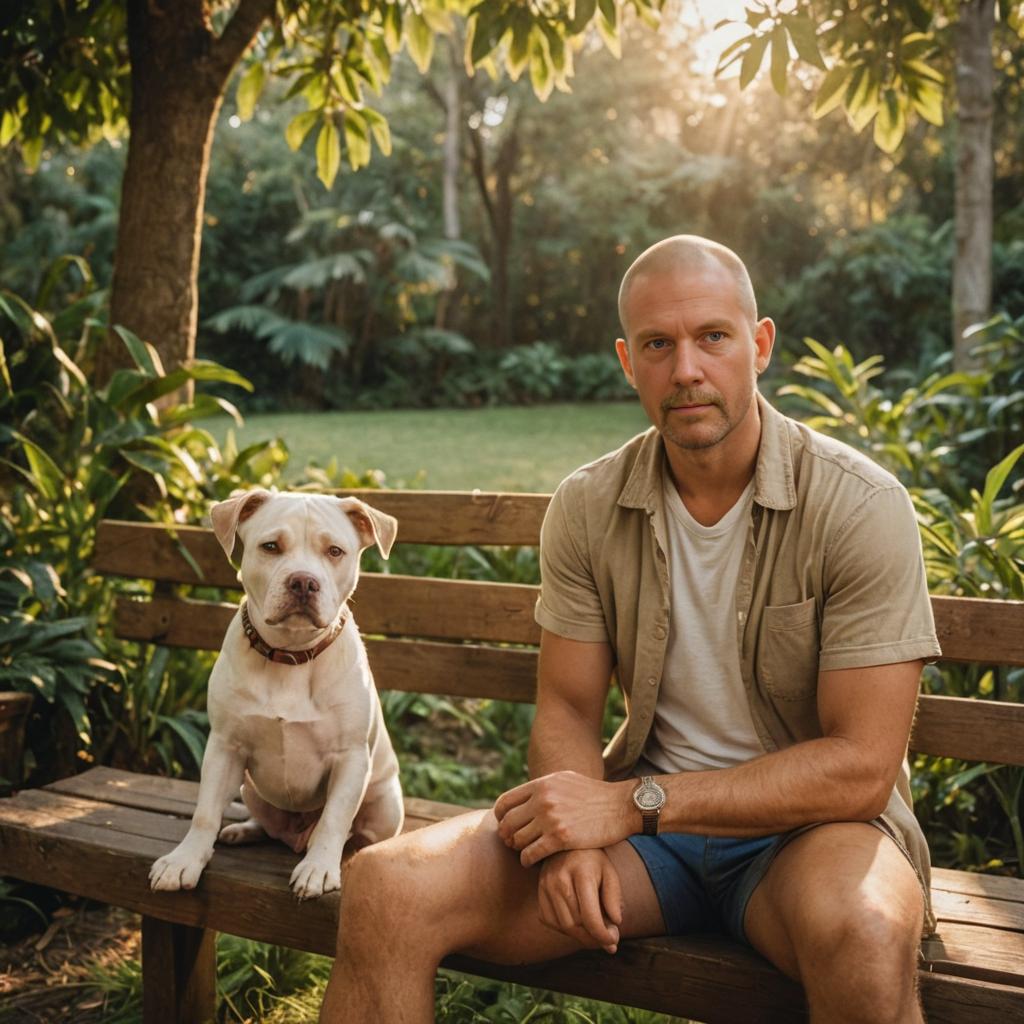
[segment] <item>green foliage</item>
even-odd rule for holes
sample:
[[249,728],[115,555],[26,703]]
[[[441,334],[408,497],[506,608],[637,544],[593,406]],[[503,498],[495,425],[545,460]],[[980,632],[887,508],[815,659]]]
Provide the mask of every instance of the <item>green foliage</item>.
[[885,0],[864,3],[836,18],[832,5],[803,1],[792,14],[760,4],[747,9],[746,21],[751,33],[732,44],[720,55],[719,73],[740,60],[740,88],[746,88],[755,78],[769,51],[772,87],[782,96],[786,93],[791,55],[825,73],[818,87],[813,115],[820,118],[841,105],[858,133],[874,120],[874,141],[886,154],[895,151],[904,137],[909,115],[916,114],[934,125],[942,125],[945,78],[932,61],[939,46],[932,24],[934,3],[891,3]]
[[[466,69],[481,68],[494,75],[502,62],[516,78],[528,65],[534,92],[545,100],[554,88],[566,90],[573,71],[573,47],[593,27],[610,50],[618,52],[620,7],[630,7],[655,24],[662,0],[607,0],[534,9],[504,0],[481,0],[477,3],[431,0],[413,5],[382,0],[347,6],[316,0],[286,0],[260,33],[235,91],[240,117],[250,119],[271,76],[286,84],[286,98],[302,97],[307,109],[293,116],[285,133],[292,150],[314,135],[317,175],[328,190],[332,188],[344,155],[353,171],[369,163],[373,142],[385,156],[392,150],[388,120],[367,103],[367,90],[379,96],[390,77],[393,59],[405,45],[421,73],[430,67],[436,35],[453,35],[457,18],[464,23]],[[130,98],[130,46],[139,58],[144,45],[174,49],[175,35],[144,29],[148,13],[139,12],[132,42],[124,6],[110,1],[82,6],[50,0],[15,9],[0,33],[0,147],[19,140],[23,159],[30,168],[37,168],[45,144],[81,144],[118,136],[125,128]],[[236,33],[249,39],[252,5],[241,4],[229,15],[220,9],[213,25],[199,19],[193,27],[208,61],[236,60]]]
[[[214,363],[202,361],[165,373],[153,348],[121,328],[114,328],[134,362],[134,369],[118,371],[105,388],[97,390],[86,376],[103,330],[90,273],[82,263],[62,263],[54,271],[75,267],[85,281],[81,293],[59,312],[37,310],[9,291],[0,291],[0,476],[5,496],[0,506],[0,537],[5,569],[0,578],[0,683],[37,697],[28,732],[27,762],[32,782],[70,773],[81,758],[170,771],[197,770],[205,735],[205,716],[197,709],[208,663],[198,656],[161,653],[144,656],[96,630],[111,620],[115,587],[90,569],[98,524],[103,517],[155,519],[169,523],[199,520],[211,499],[225,497],[238,485],[272,482],[288,456],[280,444],[256,444],[239,453],[231,442],[222,450],[211,435],[193,424],[209,415],[237,414],[227,400],[201,393],[190,403],[158,404],[188,380],[248,386],[243,377]],[[53,297],[57,277],[46,277],[39,298]]]

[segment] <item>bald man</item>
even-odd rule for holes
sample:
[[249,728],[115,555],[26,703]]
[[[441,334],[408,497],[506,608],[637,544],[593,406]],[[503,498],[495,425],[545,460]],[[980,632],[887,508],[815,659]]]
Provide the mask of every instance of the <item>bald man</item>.
[[[743,261],[725,247],[695,236],[676,236],[647,249],[629,269],[621,285],[618,358],[653,427],[565,480],[554,495],[541,532],[541,592],[535,616],[542,629],[536,716],[529,747],[530,781],[500,796],[492,810],[473,812],[364,850],[352,859],[345,875],[338,956],[324,1002],[322,1021],[433,1021],[433,977],[441,959],[455,950],[498,963],[539,961],[594,947],[614,955],[623,938],[711,931],[747,943],[804,986],[814,1022],[921,1022],[915,983],[919,938],[931,929],[927,846],[911,810],[905,757],[923,661],[938,655],[916,524],[907,494],[894,478],[860,454],[779,414],[758,394],[757,381],[773,353],[775,324],[759,315]],[[603,711],[613,668],[626,697],[628,716],[606,748],[600,741]],[[389,935],[390,956],[381,964],[379,935]]]

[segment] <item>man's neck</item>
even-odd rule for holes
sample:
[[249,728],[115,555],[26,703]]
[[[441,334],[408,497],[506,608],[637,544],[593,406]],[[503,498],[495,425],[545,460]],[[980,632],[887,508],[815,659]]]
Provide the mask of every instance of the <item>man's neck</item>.
[[670,472],[678,493],[692,516],[702,525],[711,526],[718,522],[738,500],[754,475],[761,436],[761,418],[755,394],[747,415],[721,442],[709,448],[699,449],[684,449],[670,443],[664,444]]

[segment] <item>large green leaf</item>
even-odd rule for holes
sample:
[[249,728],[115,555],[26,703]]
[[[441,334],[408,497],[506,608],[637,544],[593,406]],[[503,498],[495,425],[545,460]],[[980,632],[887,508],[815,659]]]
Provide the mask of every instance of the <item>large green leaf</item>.
[[327,117],[322,126],[318,137],[316,150],[318,177],[326,188],[330,189],[337,175],[340,165],[341,151],[339,135],[336,127],[331,119]]

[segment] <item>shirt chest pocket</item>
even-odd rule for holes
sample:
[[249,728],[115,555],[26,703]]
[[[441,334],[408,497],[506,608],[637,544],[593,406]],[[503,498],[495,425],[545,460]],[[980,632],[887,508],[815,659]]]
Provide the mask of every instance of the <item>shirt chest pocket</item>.
[[781,701],[799,701],[815,696],[817,685],[820,640],[815,597],[798,603],[764,607],[759,639],[756,672],[771,696]]

